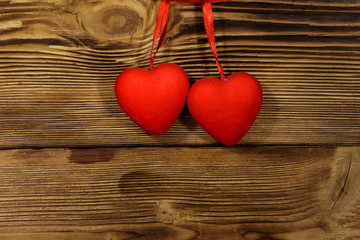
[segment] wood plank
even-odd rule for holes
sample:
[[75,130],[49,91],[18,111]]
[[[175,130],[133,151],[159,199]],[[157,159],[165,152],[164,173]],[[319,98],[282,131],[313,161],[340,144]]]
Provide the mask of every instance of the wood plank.
[[[194,121],[186,108],[168,134],[162,137],[149,136],[128,119],[118,106],[113,91],[113,85],[116,77],[123,69],[131,67],[147,67],[158,2],[144,0],[112,1],[108,0],[88,1],[44,0],[39,1],[23,0],[0,0],[0,148],[37,147],[107,146],[132,145],[188,145],[217,144]],[[301,144],[355,145],[360,143],[360,30],[360,2],[351,0],[312,1],[308,0],[286,1],[265,0],[259,1],[235,1],[213,4],[218,52],[227,74],[244,71],[254,74],[260,80],[264,93],[264,103],[259,116],[253,127],[240,144]],[[200,5],[172,2],[168,34],[164,45],[158,54],[157,63],[166,62],[178,63],[186,70],[192,82],[204,77],[217,76],[217,70],[203,30]]]
[[284,240],[319,239],[357,239],[360,235],[360,147],[320,148],[268,147],[239,148],[137,148],[5,150],[0,150],[0,238],[5,240],[30,239],[213,239],[244,240],[265,239]]

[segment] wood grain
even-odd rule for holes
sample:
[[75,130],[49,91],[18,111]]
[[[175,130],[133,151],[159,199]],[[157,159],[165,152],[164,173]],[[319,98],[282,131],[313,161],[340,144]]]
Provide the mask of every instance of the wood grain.
[[[186,108],[168,134],[160,138],[147,135],[126,117],[117,105],[113,90],[113,86],[116,76],[123,70],[130,67],[147,67],[158,2],[145,0],[112,1],[108,0],[87,1],[43,0],[39,1],[21,0],[0,0],[0,148],[37,147],[109,146],[130,145],[181,146],[218,144],[194,122]],[[232,1],[214,4],[215,29],[219,56],[228,74],[244,70],[253,74],[260,80],[264,93],[264,103],[257,121],[240,144],[355,145],[360,142],[360,72],[359,67],[360,5],[358,1],[312,1],[308,0],[286,1],[263,0],[259,1]],[[216,66],[207,43],[202,24],[201,6],[192,4],[172,3],[167,38],[155,62],[175,62],[186,70],[192,82],[207,76],[217,76]]]
[[[258,78],[264,90],[264,104],[253,127],[237,147],[222,148],[197,125],[186,108],[170,131],[164,137],[154,137],[146,134],[127,118],[117,105],[113,90],[114,81],[119,73],[129,67],[148,67],[150,50],[159,0],[87,0],[0,0],[0,150],[0,221],[0,240],[55,240],[70,239],[117,240],[121,239],[188,240],[349,240],[360,239],[360,2],[353,0],[235,0],[213,4],[218,54],[227,74],[242,71],[249,72]],[[204,77],[217,77],[217,69],[204,33],[201,6],[182,3],[171,3],[169,26],[165,42],[156,59],[156,64],[167,62],[177,63],[185,69],[192,83]]]
[[360,235],[359,217],[360,201],[360,151],[359,147],[323,148],[258,147],[254,148],[139,148],[4,150],[0,151],[0,239],[24,239],[159,239],[241,239],[245,240],[264,239],[282,240],[303,239],[357,239]]

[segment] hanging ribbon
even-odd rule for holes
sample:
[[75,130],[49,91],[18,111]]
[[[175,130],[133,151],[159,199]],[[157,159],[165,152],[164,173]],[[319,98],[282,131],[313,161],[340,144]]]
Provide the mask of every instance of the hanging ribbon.
[[[156,23],[151,51],[150,56],[150,69],[154,68],[153,67],[153,63],[156,55],[161,46],[165,36],[167,25],[169,12],[170,4],[170,0],[161,0],[159,7],[158,12]],[[160,38],[155,53],[153,54],[154,47],[158,37],[160,33]]]
[[[216,61],[221,80],[225,80],[226,79],[223,68],[220,63],[218,58],[216,49],[214,29],[213,18],[213,14],[212,10],[211,3],[218,2],[224,2],[229,0],[161,0],[158,11],[152,46],[150,56],[150,69],[152,69],[154,60],[157,53],[160,48],[165,36],[167,25],[170,6],[171,1],[175,2],[198,3],[202,3],[203,14],[204,22],[205,29],[209,44]],[[159,35],[160,35],[159,41],[156,50],[154,54],[153,53],[154,48]]]

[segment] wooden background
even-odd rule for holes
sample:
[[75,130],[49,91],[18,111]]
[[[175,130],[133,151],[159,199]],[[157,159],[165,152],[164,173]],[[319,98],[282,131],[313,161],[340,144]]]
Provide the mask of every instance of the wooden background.
[[[236,0],[213,4],[218,54],[227,74],[242,71],[249,72],[258,78],[264,90],[264,102],[258,118],[246,137],[235,147],[224,147],[207,135],[196,123],[185,108],[177,122],[166,135],[159,137],[149,136],[131,122],[118,106],[113,91],[114,80],[121,71],[130,67],[148,67],[150,50],[158,3],[153,0],[0,0],[0,240],[92,239],[100,240],[139,239],[302,240],[335,239],[354,240],[360,238],[360,0]],[[217,77],[218,73],[204,32],[200,4],[172,3],[166,40],[157,57],[156,64],[167,62],[177,63],[186,70],[192,82],[204,77]]]

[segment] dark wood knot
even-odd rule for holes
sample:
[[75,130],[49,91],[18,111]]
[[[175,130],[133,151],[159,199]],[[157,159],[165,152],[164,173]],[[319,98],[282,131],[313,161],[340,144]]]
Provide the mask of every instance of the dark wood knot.
[[89,16],[84,16],[88,19],[84,23],[86,24],[85,28],[92,34],[99,38],[109,38],[111,39],[124,37],[133,35],[136,30],[142,21],[138,14],[133,10],[125,6],[113,6],[106,6],[96,10]]

